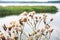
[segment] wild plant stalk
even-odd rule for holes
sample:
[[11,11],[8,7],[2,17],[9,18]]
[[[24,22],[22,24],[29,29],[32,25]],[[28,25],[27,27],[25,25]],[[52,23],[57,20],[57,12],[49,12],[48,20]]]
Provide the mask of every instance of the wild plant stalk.
[[42,20],[43,19],[39,20],[37,27],[38,28]]
[[30,21],[28,22],[27,23],[33,31],[35,30],[32,28],[33,26],[31,22]]
[[20,33],[20,40],[23,40],[21,39],[22,37],[22,33]]
[[24,26],[23,24],[23,29],[21,31],[20,36],[20,40],[22,40],[22,35],[24,31]]
[[[50,19],[49,23],[46,22],[46,20],[47,18],[46,17],[48,16],[44,14],[42,17],[35,16],[35,19],[34,19],[35,12],[33,11],[33,12],[30,12],[30,14],[27,15],[27,13],[26,12],[23,12],[23,15],[22,15],[23,17],[21,19],[19,19],[19,24],[20,24],[20,26],[16,27],[17,28],[16,31],[13,32],[14,34],[17,33],[16,35],[15,34],[13,39],[11,38],[12,40],[18,40],[18,39],[16,39],[17,37],[16,36],[18,34],[18,32],[20,32],[20,40],[23,40],[22,36],[23,37],[23,35],[25,35],[25,37],[29,38],[27,40],[42,40],[43,39],[43,40],[49,40],[51,36],[52,31],[53,32],[53,29],[50,29],[51,28],[49,24],[53,21],[53,18],[52,19]],[[4,24],[3,28],[7,33],[9,32],[9,35],[11,35],[10,31],[11,31],[12,28],[15,30],[14,28],[15,28],[15,26],[17,23],[16,24],[13,21],[9,27],[6,27],[6,25]],[[32,30],[33,32],[34,33],[28,34],[28,36],[25,34],[24,29],[25,28],[25,25],[24,24],[27,23]],[[45,26],[45,27],[43,27],[42,29],[39,29],[37,30],[38,27],[38,28],[42,20]],[[2,39],[2,35],[0,34],[1,35],[1,39]],[[6,30],[9,29],[8,32]],[[29,21],[32,20],[33,22]],[[28,18],[30,17],[31,19]],[[12,24],[14,24],[13,26]],[[18,28],[18,27],[20,27]],[[39,20],[38,19],[39,19]],[[20,28],[20,29],[19,28]],[[48,35],[49,34],[49,35]],[[11,37],[11,36],[10,36]],[[44,38],[43,38],[44,37]]]

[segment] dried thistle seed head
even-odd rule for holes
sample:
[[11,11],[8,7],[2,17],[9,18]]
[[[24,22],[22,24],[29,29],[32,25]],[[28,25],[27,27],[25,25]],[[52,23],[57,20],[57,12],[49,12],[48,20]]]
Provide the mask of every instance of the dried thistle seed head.
[[34,14],[31,12],[29,12],[29,15],[32,16]]
[[32,36],[32,34],[29,34],[29,36]]
[[20,27],[20,25],[18,24],[14,25],[17,27]]
[[53,32],[53,29],[48,29],[48,32],[51,33]]
[[36,36],[38,38],[42,36],[40,33],[37,33]]
[[46,23],[46,17],[43,17],[42,20],[45,25]]
[[15,27],[15,24],[11,24],[9,25],[7,26],[9,27]]
[[47,29],[51,28],[50,27],[50,25],[46,24],[45,27]]
[[47,29],[46,34],[47,36],[48,31]]
[[28,16],[29,14],[29,17],[33,18],[33,17],[35,13],[33,12],[29,12]]
[[32,34],[27,34],[29,35],[28,40],[33,40],[33,38]]
[[4,37],[3,32],[0,36],[1,39],[4,40],[5,40],[5,35]]
[[41,17],[38,18],[41,19]]
[[47,17],[47,15],[45,14],[42,15],[45,17]]
[[29,18],[30,17],[33,15],[29,14]]
[[19,22],[22,26],[23,24],[22,19],[19,19]]
[[11,21],[10,23],[11,25],[15,25],[16,21]]
[[22,33],[23,32],[23,28],[19,28],[18,31],[20,31]]
[[14,33],[15,33],[15,31],[11,32]]
[[27,16],[27,12],[26,11],[21,14],[21,15],[26,16]]
[[50,32],[53,32],[54,29],[50,29]]
[[37,34],[37,32],[34,33]]
[[12,28],[11,27],[9,28],[8,26],[8,30],[11,31]]
[[44,14],[42,18],[43,22],[46,20],[47,15]]
[[25,18],[22,18],[18,21],[23,22],[27,22],[28,18],[27,20],[27,17],[23,17]]
[[18,38],[18,36],[15,32],[13,36],[11,36],[11,39],[13,40],[17,40]]
[[35,21],[38,22],[38,20]]
[[46,24],[46,21],[44,21],[44,24]]
[[47,29],[43,28],[42,27],[41,32],[43,32]]
[[33,19],[33,16],[31,16],[31,19]]
[[38,29],[37,32],[40,32],[40,29]]
[[16,32],[17,34],[19,30],[18,28],[15,28]]
[[11,40],[10,36],[7,36],[6,40]]
[[33,15],[29,15],[29,18],[30,16],[32,20],[33,19]]
[[31,36],[29,36],[27,40],[33,40],[33,37]]
[[23,18],[23,20],[22,18],[23,22],[27,22],[27,18]]
[[51,18],[50,21],[53,21],[53,18]]
[[7,28],[10,30],[14,27],[16,26],[14,25],[9,25]]
[[35,15],[35,19],[38,19],[37,15],[36,17]]
[[49,31],[46,31],[46,35],[48,32]]
[[2,26],[5,31],[7,30],[7,28],[5,24],[2,25]]
[[11,36],[11,32],[9,30],[8,32],[9,36]]
[[46,29],[49,29],[49,27],[45,26]]
[[32,11],[33,15],[37,12],[33,11]]
[[33,32],[32,35],[35,35],[35,32]]
[[46,17],[43,17],[42,20],[45,21],[46,19]]
[[28,13],[31,15],[33,15],[37,12],[33,11]]
[[37,30],[36,29],[34,33],[37,34]]
[[8,28],[9,30],[10,32],[12,28]]
[[18,38],[18,36],[15,36],[14,39],[17,40]]
[[20,25],[22,25],[28,21],[29,20],[25,17],[20,19],[19,20]]

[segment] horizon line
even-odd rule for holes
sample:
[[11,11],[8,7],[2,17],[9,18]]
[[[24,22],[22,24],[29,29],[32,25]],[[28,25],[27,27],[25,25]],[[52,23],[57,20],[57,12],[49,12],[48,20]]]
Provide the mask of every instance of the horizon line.
[[33,1],[0,1],[0,3],[60,3],[60,1],[48,1],[46,2],[45,0],[45,2]]

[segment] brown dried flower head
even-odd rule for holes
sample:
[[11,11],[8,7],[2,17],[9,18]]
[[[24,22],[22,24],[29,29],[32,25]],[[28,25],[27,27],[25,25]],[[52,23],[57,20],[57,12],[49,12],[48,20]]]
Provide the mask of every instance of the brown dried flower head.
[[14,25],[16,22],[17,21],[12,21],[9,23]]
[[12,24],[10,24],[7,28],[10,30],[14,27],[16,26]]
[[46,24],[45,27],[47,29],[51,28],[50,27],[50,25]]
[[45,14],[43,14],[43,17],[47,17],[47,15]]
[[50,32],[53,32],[54,29],[50,29]]
[[22,18],[23,22],[27,22],[27,18],[23,18],[23,20]]
[[46,20],[47,15],[44,14],[42,18],[44,20]]
[[41,36],[43,36],[38,32],[36,35],[37,39],[38,38]]
[[8,32],[9,36],[11,36],[11,32],[9,30]]
[[46,36],[48,33],[48,29],[46,32]]
[[5,40],[5,36],[2,34],[4,33],[0,34],[0,38],[3,40]]
[[7,28],[5,24],[2,25],[2,26],[5,31],[7,30]]
[[38,29],[37,32],[40,32],[40,29]]
[[18,38],[18,36],[15,36],[14,39],[17,40]]
[[27,16],[27,12],[26,11],[22,13],[23,16]]
[[29,40],[33,40],[33,37],[30,33],[28,39]]
[[43,32],[47,29],[43,28],[42,27],[41,32]]
[[37,34],[37,30],[36,29],[34,33]]
[[29,17],[33,18],[34,14],[35,16],[35,11],[31,11],[33,12],[29,12]]
[[23,24],[22,21],[23,23],[22,19],[19,19],[19,22],[22,26]]
[[32,11],[33,15],[37,12],[33,11]]
[[29,34],[29,36],[32,36],[32,34]]
[[38,18],[41,19],[41,17]]
[[33,15],[29,15],[29,18],[30,16],[33,20]]
[[23,28],[21,27],[17,29],[19,30],[18,31],[22,33],[23,33]]
[[25,17],[23,18],[22,18],[18,21],[23,22],[27,22],[27,18]]
[[51,18],[50,21],[53,21],[53,18]]
[[37,15],[36,17],[35,15],[35,19],[38,19]]

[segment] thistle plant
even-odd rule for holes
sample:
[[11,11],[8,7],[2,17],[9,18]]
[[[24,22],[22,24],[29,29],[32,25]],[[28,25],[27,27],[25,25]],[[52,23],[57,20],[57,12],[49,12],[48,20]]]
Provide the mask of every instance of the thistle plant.
[[[2,31],[0,31],[0,38],[1,40],[23,40],[23,35],[25,35],[26,38],[26,40],[50,40],[51,35],[54,29],[50,25],[51,22],[53,21],[53,18],[50,19],[48,24],[46,20],[48,16],[45,14],[41,16],[36,16],[36,12],[35,11],[29,12],[28,14],[27,12],[24,12],[21,14],[22,17],[19,18],[18,22],[17,21],[12,21],[12,22],[10,22],[10,24],[7,26],[5,24],[2,25],[3,28],[6,33],[4,33]],[[28,35],[26,35],[26,33],[25,33],[24,29],[25,29],[25,24],[29,25],[30,28],[32,29],[33,32],[30,33],[28,33]],[[43,23],[44,25],[43,25],[44,27],[37,29],[39,27],[40,23]],[[19,32],[20,32],[20,35],[18,36]],[[20,38],[20,39],[17,39]],[[6,34],[7,33],[7,35]],[[21,36],[19,37],[19,36]]]

